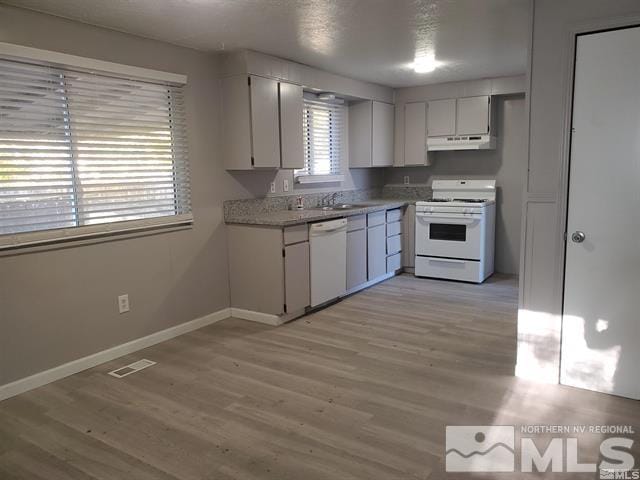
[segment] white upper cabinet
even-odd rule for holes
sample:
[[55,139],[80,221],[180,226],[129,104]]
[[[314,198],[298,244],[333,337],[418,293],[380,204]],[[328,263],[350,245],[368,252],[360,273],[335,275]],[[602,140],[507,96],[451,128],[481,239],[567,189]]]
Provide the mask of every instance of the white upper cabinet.
[[373,111],[372,120],[372,165],[375,167],[393,166],[394,140],[394,106],[390,104],[374,101],[372,107]]
[[279,87],[280,121],[281,167],[285,169],[300,169],[304,168],[303,115],[303,90],[301,86],[288,83],[280,82]]
[[404,110],[404,165],[408,166],[413,165],[428,165],[427,156],[427,106],[426,102],[405,103]]
[[250,81],[251,111],[253,146],[253,167],[276,168],[280,166],[279,114],[278,84],[276,80],[261,77],[251,76]]
[[[228,170],[250,170],[256,168],[301,168],[303,163],[302,110],[302,90],[300,86],[278,82],[277,80],[257,76],[237,75],[223,79],[223,137],[225,165]],[[281,135],[283,141],[282,150],[283,160],[281,160]]]
[[457,102],[457,122],[456,135],[485,135],[489,133],[490,127],[490,104],[491,100],[490,96],[477,96],[473,97],[458,98]]
[[428,137],[483,135],[490,133],[491,115],[491,96],[476,96],[450,99],[428,101]]
[[441,136],[450,136],[456,134],[456,99],[445,99],[441,100],[428,101],[428,112],[427,116],[428,136],[432,137]]
[[226,169],[252,169],[251,131],[250,104],[248,77],[244,75],[224,78],[222,82],[223,93],[222,100],[223,109],[222,124],[223,154]]
[[394,109],[393,105],[375,101],[363,101],[349,105],[349,167],[354,168],[393,166]]
[[372,167],[372,118],[373,112],[372,105],[373,101],[363,101],[356,103],[352,103],[349,107],[349,167],[355,168]]

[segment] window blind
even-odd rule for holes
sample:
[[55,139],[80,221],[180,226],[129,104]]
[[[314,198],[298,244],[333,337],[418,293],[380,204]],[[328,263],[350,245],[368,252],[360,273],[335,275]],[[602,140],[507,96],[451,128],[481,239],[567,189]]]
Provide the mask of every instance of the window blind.
[[304,168],[295,171],[295,176],[329,176],[341,174],[342,142],[344,131],[344,106],[336,104],[304,98],[303,121],[304,149]]
[[[121,222],[146,220],[139,225],[161,223],[170,217],[172,221],[190,221],[191,215],[184,104],[182,87],[11,60],[0,59],[0,247],[29,241],[27,233],[66,229],[75,229],[63,235],[67,237],[86,227]],[[37,236],[40,240],[50,238],[54,234]],[[126,229],[133,225],[121,224]]]

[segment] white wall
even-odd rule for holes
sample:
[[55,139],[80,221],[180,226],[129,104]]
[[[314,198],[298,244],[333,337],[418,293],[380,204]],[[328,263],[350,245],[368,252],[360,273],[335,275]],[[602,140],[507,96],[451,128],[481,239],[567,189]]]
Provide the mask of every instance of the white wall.
[[[189,77],[185,95],[189,152],[192,180],[193,228],[178,231],[118,240],[0,256],[0,385],[67,362],[194,319],[229,306],[226,236],[223,221],[222,201],[228,197],[245,194],[242,187],[229,182],[218,154],[219,90],[216,82],[219,66],[216,57],[199,52],[21,9],[0,5],[0,41],[130,65],[184,74]],[[130,295],[131,311],[125,315],[118,315],[116,297],[124,292]]]

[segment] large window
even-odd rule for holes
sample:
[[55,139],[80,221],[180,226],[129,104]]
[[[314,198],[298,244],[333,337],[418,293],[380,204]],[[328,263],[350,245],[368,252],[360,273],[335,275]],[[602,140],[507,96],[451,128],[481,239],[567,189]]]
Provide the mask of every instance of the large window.
[[304,155],[304,168],[295,171],[295,175],[300,182],[311,181],[337,181],[341,180],[342,139],[344,134],[344,106],[340,104],[325,102],[305,97],[303,115]]
[[20,61],[0,59],[0,248],[28,242],[31,232],[50,232],[38,239],[51,239],[63,229],[74,230],[62,232],[67,237],[78,231],[99,231],[130,228],[134,220],[138,226],[190,220],[190,199],[182,86],[158,83]]

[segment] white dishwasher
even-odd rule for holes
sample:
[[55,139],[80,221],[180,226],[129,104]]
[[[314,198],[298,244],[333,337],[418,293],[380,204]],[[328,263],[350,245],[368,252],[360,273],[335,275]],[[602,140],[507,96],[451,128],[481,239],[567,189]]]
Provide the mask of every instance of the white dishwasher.
[[346,293],[346,242],[347,218],[340,219],[311,224],[309,228],[310,246],[310,272],[311,294],[311,306],[314,307],[339,297]]

